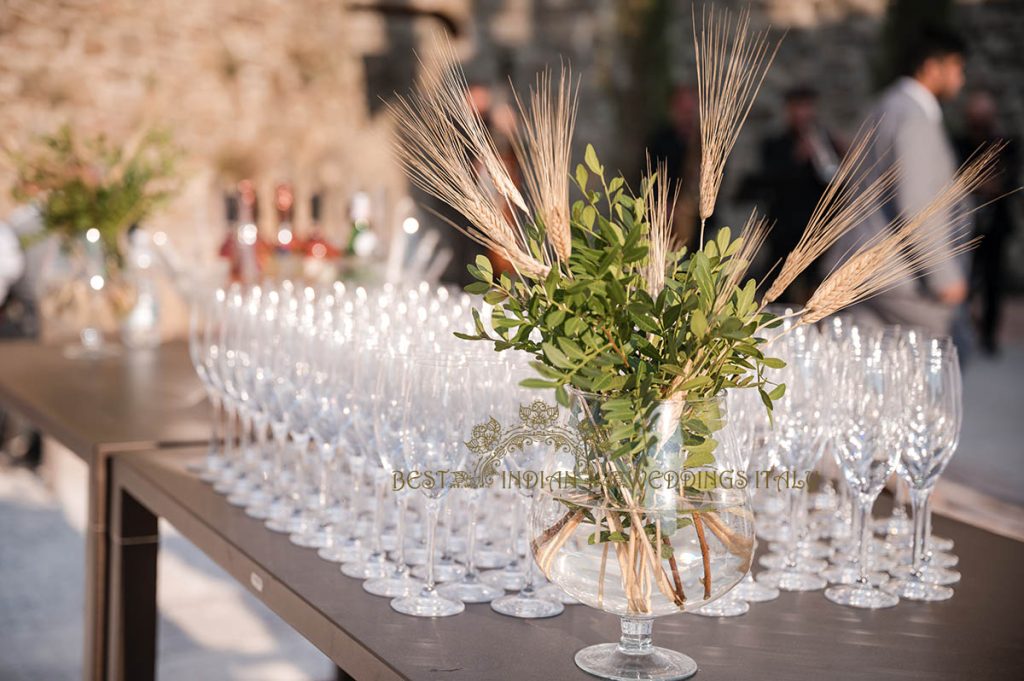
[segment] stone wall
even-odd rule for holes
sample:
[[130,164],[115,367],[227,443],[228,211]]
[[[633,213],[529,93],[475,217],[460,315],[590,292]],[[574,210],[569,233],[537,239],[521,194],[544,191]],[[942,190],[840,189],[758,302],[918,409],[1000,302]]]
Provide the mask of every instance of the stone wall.
[[[642,138],[663,108],[667,84],[693,82],[691,2],[684,0],[303,0],[194,0],[185,5],[171,0],[10,0],[0,8],[0,129],[5,147],[68,118],[115,131],[146,118],[171,124],[191,156],[191,184],[162,221],[200,256],[218,238],[219,190],[234,173],[255,173],[266,186],[285,178],[301,183],[303,190],[329,188],[331,220],[344,229],[346,199],[354,190],[375,191],[389,205],[408,190],[391,152],[392,129],[381,100],[408,90],[419,67],[414,50],[430,62],[430,35],[451,32],[472,80],[490,80],[502,87],[508,78],[524,93],[538,70],[568,62],[581,83],[576,157],[592,141],[608,166],[633,171],[642,157]],[[822,119],[842,133],[854,132],[872,96],[872,64],[887,0],[715,0],[715,4],[736,9],[751,6],[753,26],[789,31],[728,167],[725,197],[752,163],[758,140],[778,126],[783,91],[797,83],[812,83],[821,93]],[[974,0],[957,2],[954,17],[972,45],[970,80],[990,86],[1000,97],[1006,131],[1024,133],[1024,73],[1024,4],[1019,0]],[[638,46],[664,58],[656,66],[643,69],[641,88],[631,67]],[[726,221],[735,221],[725,201]]]

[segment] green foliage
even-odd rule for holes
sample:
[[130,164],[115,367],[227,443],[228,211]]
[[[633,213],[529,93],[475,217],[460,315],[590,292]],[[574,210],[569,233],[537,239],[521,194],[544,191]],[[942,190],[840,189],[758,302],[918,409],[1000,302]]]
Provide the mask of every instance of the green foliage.
[[119,237],[133,224],[141,220],[173,193],[172,177],[177,154],[165,132],[151,131],[121,147],[112,146],[104,136],[83,140],[77,139],[69,126],[64,125],[54,134],[40,137],[34,149],[28,154],[12,155],[18,170],[18,180],[11,193],[18,201],[36,201],[40,208],[45,234],[57,234],[67,242],[80,237],[89,229],[96,228],[108,253],[117,254]]
[[481,256],[468,270],[477,281],[466,290],[483,296],[494,308],[490,320],[497,337],[488,337],[481,321],[472,339],[493,341],[497,350],[515,348],[533,354],[539,376],[530,385],[555,389],[559,402],[566,404],[566,386],[601,395],[631,394],[656,402],[683,393],[688,400],[705,399],[731,387],[766,388],[763,368],[780,366],[779,360],[764,357],[757,331],[772,320],[758,308],[754,280],[726,291],[729,262],[741,246],[741,238],[732,239],[727,227],[695,253],[674,252],[667,258],[664,289],[653,295],[643,273],[648,262],[650,228],[644,210],[645,185],[638,196],[631,194],[620,176],[607,183],[594,149],[588,145],[584,166],[577,167],[576,181],[584,198],[575,202],[571,210],[572,252],[567,268],[554,267],[543,282],[494,275],[487,259]]
[[667,400],[690,405],[680,413],[687,468],[713,462],[714,432],[720,428],[718,416],[700,411],[726,388],[758,389],[768,410],[782,392],[767,379],[765,370],[782,366],[781,360],[764,356],[759,330],[774,322],[755,299],[756,282],[734,285],[729,276],[743,241],[724,228],[698,252],[677,251],[667,254],[663,289],[655,291],[648,279],[651,229],[643,201],[656,177],[647,179],[638,194],[633,194],[620,176],[608,180],[593,147],[587,146],[584,162],[574,174],[582,198],[571,209],[572,254],[567,262],[554,267],[543,281],[496,275],[484,256],[468,267],[476,281],[466,288],[493,306],[490,322],[495,334],[489,336],[481,319],[476,315],[476,333],[462,337],[493,342],[497,350],[516,349],[532,354],[537,377],[523,381],[525,387],[553,389],[560,404],[568,405],[570,389],[600,397],[601,413],[593,415],[593,440],[624,479],[637,479],[640,471],[652,463],[651,424],[657,409]]

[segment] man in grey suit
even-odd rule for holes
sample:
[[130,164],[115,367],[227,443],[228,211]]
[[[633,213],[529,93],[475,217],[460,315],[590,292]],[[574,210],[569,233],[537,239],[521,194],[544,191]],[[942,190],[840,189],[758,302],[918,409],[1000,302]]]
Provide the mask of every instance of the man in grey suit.
[[[884,91],[872,111],[871,118],[878,126],[869,166],[874,163],[878,173],[897,163],[899,175],[894,197],[871,217],[841,240],[832,253],[833,262],[848,255],[853,247],[879,234],[898,215],[912,215],[925,206],[953,178],[957,168],[956,155],[944,127],[940,101],[954,98],[964,84],[964,45],[954,34],[929,29],[908,45],[902,76]],[[950,334],[958,308],[966,298],[967,283],[963,265],[955,260],[948,260],[931,273],[915,279],[910,272],[901,284],[855,307],[853,312],[866,321],[921,327],[937,335]],[[937,224],[948,224],[951,216],[939,215],[934,218]]]

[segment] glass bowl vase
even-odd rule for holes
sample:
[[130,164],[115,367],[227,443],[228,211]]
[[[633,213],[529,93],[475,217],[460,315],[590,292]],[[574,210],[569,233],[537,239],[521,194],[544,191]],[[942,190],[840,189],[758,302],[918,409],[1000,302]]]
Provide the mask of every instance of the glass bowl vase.
[[[654,618],[695,610],[729,592],[749,571],[755,544],[750,497],[735,468],[734,440],[725,426],[725,400],[718,397],[696,403],[680,400],[635,406],[640,414],[623,425],[622,400],[578,393],[571,396],[572,418],[584,443],[569,461],[563,452],[546,471],[552,484],[537,493],[531,519],[533,556],[546,577],[579,602],[621,618],[621,641],[590,646],[578,651],[574,661],[584,671],[603,678],[636,681],[686,679],[697,672],[696,661],[681,653],[652,645],[652,627]],[[640,446],[623,445],[623,437],[640,441]]]

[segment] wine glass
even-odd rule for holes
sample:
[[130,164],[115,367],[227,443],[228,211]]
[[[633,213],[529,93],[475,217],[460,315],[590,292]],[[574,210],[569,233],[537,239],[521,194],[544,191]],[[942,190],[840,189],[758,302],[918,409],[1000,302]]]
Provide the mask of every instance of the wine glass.
[[425,494],[427,543],[426,548],[427,571],[425,584],[418,594],[395,598],[391,604],[396,611],[413,616],[430,617],[451,616],[463,611],[465,607],[462,602],[441,596],[438,592],[433,568],[439,510],[442,499],[448,494],[454,481],[451,475],[443,475],[459,469],[467,451],[463,442],[465,407],[472,394],[467,385],[467,368],[462,358],[452,353],[435,352],[424,355],[408,356],[409,368],[404,379],[408,381],[408,401],[399,408],[404,409],[403,443],[406,459],[404,472],[407,480],[419,479],[419,489]]
[[220,391],[217,386],[212,364],[216,361],[218,350],[218,312],[225,295],[223,288],[216,291],[201,293],[193,302],[190,312],[189,337],[189,353],[192,364],[213,408],[213,413],[210,438],[205,458],[200,464],[190,466],[190,470],[198,474],[201,480],[212,482],[218,479],[227,463],[222,447],[226,446],[221,430],[221,424],[224,418]]
[[896,578],[887,589],[902,598],[921,601],[937,601],[951,598],[954,590],[937,582],[935,572],[941,575],[940,568],[933,568],[931,577],[926,571],[925,553],[930,512],[929,499],[935,485],[956,450],[962,421],[962,384],[957,349],[949,337],[927,337],[916,331],[910,331],[907,338],[908,370],[905,386],[905,401],[897,471],[910,489],[914,530],[911,565],[894,567],[891,572]]
[[852,338],[848,348],[850,355],[836,384],[831,387],[836,398],[838,431],[837,448],[843,473],[857,504],[860,557],[860,573],[856,583],[831,586],[825,592],[826,598],[835,603],[861,608],[882,608],[897,605],[898,598],[873,586],[869,575],[868,544],[872,537],[870,518],[871,507],[896,465],[898,416],[903,402],[898,390],[900,379],[898,362],[893,360],[897,350],[877,335],[859,334]]
[[800,326],[792,329],[785,337],[779,353],[788,365],[781,372],[780,381],[786,385],[784,396],[775,402],[775,435],[781,468],[787,472],[790,482],[788,486],[790,529],[784,554],[762,556],[761,563],[770,569],[758,575],[757,580],[764,585],[788,591],[806,591],[823,589],[827,583],[819,574],[827,565],[813,554],[817,548],[807,537],[806,479],[823,452],[829,429],[829,402],[821,398],[820,389],[824,384],[825,368],[823,344],[816,328]]

